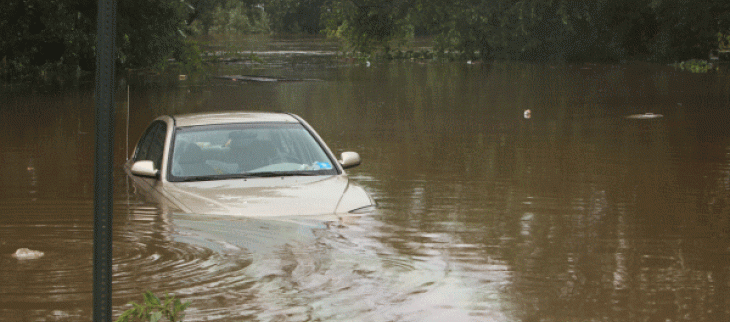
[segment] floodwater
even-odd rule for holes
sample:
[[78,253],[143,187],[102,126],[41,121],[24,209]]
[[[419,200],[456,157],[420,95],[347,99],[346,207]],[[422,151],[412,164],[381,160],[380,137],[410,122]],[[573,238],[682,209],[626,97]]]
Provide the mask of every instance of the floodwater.
[[[185,321],[730,321],[730,79],[726,73],[693,74],[658,65],[479,63],[474,64],[407,61],[361,63],[332,57],[333,46],[282,41],[257,50],[264,63],[241,63],[211,67],[214,75],[253,75],[314,79],[318,81],[252,83],[124,73],[117,92],[113,283],[115,317],[150,290],[159,295],[169,292],[191,303]],[[376,198],[379,212],[351,223],[334,225],[307,219],[275,220],[216,217],[197,214],[170,214],[135,196],[120,168],[127,152],[127,102],[129,106],[129,151],[152,118],[159,114],[223,110],[287,111],[300,115],[313,126],[336,153],[353,149],[362,155],[364,164],[347,172]],[[40,87],[0,86],[0,321],[90,321],[92,312],[93,84],[82,82]],[[11,256],[19,247],[43,251],[43,258],[19,260]]]

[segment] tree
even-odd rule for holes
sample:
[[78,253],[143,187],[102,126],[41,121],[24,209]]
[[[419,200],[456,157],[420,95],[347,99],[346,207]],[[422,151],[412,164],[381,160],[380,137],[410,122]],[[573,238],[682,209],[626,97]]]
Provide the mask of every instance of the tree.
[[678,61],[693,58],[707,58],[710,50],[719,48],[718,33],[730,30],[730,2],[723,0],[654,0],[649,4],[655,14],[658,25],[658,31],[655,37],[649,43],[652,59],[659,61]]
[[189,0],[186,4],[189,9],[189,13],[186,20],[188,28],[185,32],[192,33],[196,30],[203,34],[208,34],[212,31],[216,33],[256,33],[268,31],[269,29],[267,18],[262,9],[260,1],[252,0]]
[[341,0],[331,0],[325,3],[323,17],[326,33],[332,37],[344,38],[355,51],[369,53],[378,48],[383,48],[387,53],[394,43],[402,41],[412,34],[412,25],[408,20],[410,11],[412,7],[408,1],[404,0],[387,1],[381,0],[363,0],[359,1]]
[[273,31],[287,33],[295,33],[318,34],[323,28],[321,21],[321,9],[325,1],[323,0],[306,0],[302,1],[294,0],[268,0],[264,2],[264,7],[271,20],[271,28]]
[[[53,70],[63,73],[78,70],[93,70],[95,64],[96,0],[8,0],[0,14],[0,63],[0,73],[16,76],[28,75]],[[196,48],[186,42],[184,37],[185,21],[190,9],[186,4],[177,0],[125,0],[118,2],[117,30],[118,62],[122,68],[150,67],[174,57],[192,59]]]
[[4,4],[4,8],[0,13],[0,32],[3,36],[0,40],[0,59],[4,62],[3,70],[8,71],[28,69],[37,69],[41,66],[57,66],[68,65],[88,70],[92,69],[95,63],[93,50],[96,15],[96,7],[93,0],[10,0]]
[[163,62],[172,57],[176,51],[184,46],[184,38],[183,31],[188,10],[184,3],[176,1],[126,0],[118,2],[118,11],[117,40],[120,62],[123,67],[150,67]]
[[382,46],[387,52],[391,43],[395,43],[410,35],[415,28],[424,29],[435,36],[437,51],[457,52],[466,58],[482,57],[519,58],[524,57],[524,53],[536,48],[551,49],[544,56],[550,56],[560,52],[559,47],[565,45],[573,30],[574,21],[589,19],[594,1],[540,0],[521,1],[509,0],[425,0],[403,1],[370,0],[354,2],[345,0],[334,0],[326,3],[326,29],[329,35],[344,38],[355,50],[369,51]]

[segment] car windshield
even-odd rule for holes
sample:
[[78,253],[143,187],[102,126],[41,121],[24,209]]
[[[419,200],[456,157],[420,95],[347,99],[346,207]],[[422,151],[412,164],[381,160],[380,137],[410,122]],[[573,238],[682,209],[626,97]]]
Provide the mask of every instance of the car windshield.
[[248,124],[184,127],[176,130],[172,146],[168,180],[173,181],[190,181],[253,177],[302,175],[328,175],[337,173],[330,159],[312,135],[301,124],[280,124]]

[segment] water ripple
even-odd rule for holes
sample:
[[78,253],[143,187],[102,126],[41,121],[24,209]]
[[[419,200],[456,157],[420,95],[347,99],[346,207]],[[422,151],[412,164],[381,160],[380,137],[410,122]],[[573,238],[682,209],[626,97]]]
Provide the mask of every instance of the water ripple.
[[[127,308],[130,301],[142,302],[141,294],[148,289],[158,295],[168,292],[193,303],[187,311],[186,321],[284,320],[288,321],[341,320],[437,321],[457,317],[467,320],[479,320],[485,317],[495,321],[509,321],[504,304],[503,296],[511,280],[510,270],[497,259],[485,263],[486,251],[440,230],[424,231],[415,227],[406,227],[380,221],[378,215],[362,218],[346,225],[334,225],[304,218],[254,219],[164,213],[154,206],[137,201],[117,204],[115,208],[113,274],[113,300],[115,316]],[[71,203],[46,202],[28,206],[9,203],[0,206],[6,217],[0,221],[0,285],[0,320],[29,320],[76,321],[87,319],[91,314],[92,206],[91,202]],[[43,251],[47,255],[35,260],[19,261],[9,255],[22,246]],[[21,215],[36,211],[55,212],[59,215],[30,219]],[[43,236],[42,242],[37,242],[33,236]]]

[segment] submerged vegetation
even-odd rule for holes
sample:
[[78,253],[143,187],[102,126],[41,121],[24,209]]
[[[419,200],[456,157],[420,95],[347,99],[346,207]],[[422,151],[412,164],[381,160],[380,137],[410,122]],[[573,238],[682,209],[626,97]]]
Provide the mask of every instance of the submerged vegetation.
[[[692,59],[706,59],[713,50],[726,51],[730,46],[730,2],[723,0],[521,0],[426,0],[404,1],[375,0],[162,0],[127,0],[118,2],[117,28],[118,66],[123,69],[146,68],[167,68],[173,62],[186,73],[202,67],[200,43],[191,40],[204,35],[269,33],[306,34],[323,34],[342,41],[346,51],[357,57],[408,58],[433,56],[460,60],[491,59],[593,61],[641,60],[672,63]],[[96,0],[8,0],[0,14],[0,74],[5,78],[21,78],[53,71],[71,75],[94,70],[95,63]],[[408,42],[419,35],[432,39],[432,51],[407,52]]]
[[695,73],[705,73],[712,70],[719,70],[719,67],[712,63],[705,60],[700,60],[693,59],[673,64],[671,65],[677,69],[688,71]]
[[187,302],[183,303],[173,295],[165,294],[164,298],[160,299],[150,291],[146,291],[143,295],[144,299],[143,305],[135,302],[129,302],[134,307],[127,310],[118,318],[116,322],[134,322],[145,321],[154,322],[161,321],[163,317],[170,322],[176,322],[183,321],[185,315],[183,312],[192,302]]

